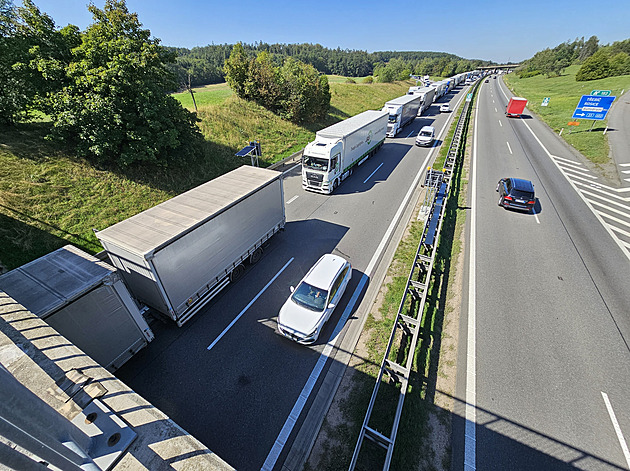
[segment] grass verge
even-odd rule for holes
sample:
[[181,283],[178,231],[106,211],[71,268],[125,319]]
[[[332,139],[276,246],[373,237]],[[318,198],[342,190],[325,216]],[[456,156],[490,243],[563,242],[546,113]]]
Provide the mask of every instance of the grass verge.
[[[588,95],[594,90],[611,90],[613,96],[621,97],[622,91],[630,89],[630,75],[621,76],[583,82],[576,82],[575,76],[580,66],[575,65],[567,68],[561,76],[548,78],[542,75],[521,79],[514,73],[503,76],[505,82],[514,94],[528,99],[528,109],[537,115],[557,133],[564,129],[562,136],[567,142],[595,164],[602,164],[609,161],[609,148],[607,136],[602,133],[607,125],[607,120],[595,122],[591,131],[593,120],[573,120],[572,115],[582,95]],[[545,107],[541,106],[544,97],[550,97],[549,105]],[[578,121],[581,125],[572,127],[567,126],[569,121]]]

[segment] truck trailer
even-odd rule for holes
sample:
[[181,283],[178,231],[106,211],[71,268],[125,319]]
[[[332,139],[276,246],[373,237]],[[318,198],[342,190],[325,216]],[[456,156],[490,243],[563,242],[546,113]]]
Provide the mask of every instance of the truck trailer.
[[255,263],[261,258],[264,244],[286,225],[282,173],[257,167],[243,166],[103,230],[95,232],[113,265],[120,269],[127,285],[137,300],[169,317],[180,327],[226,286],[243,274],[246,262]]
[[420,106],[418,111],[418,115],[423,114],[431,105],[434,101],[435,95],[435,88],[431,86],[432,87],[418,87],[411,93],[421,97],[421,101]]
[[507,117],[520,117],[522,114],[527,103],[527,99],[519,97],[511,97],[506,108],[506,112],[505,113]]
[[387,137],[395,137],[400,130],[408,123],[412,121],[417,116],[421,102],[421,98],[416,95],[405,95],[389,101],[384,105],[383,110],[389,113],[387,128]]
[[110,265],[70,245],[59,249],[0,276],[0,289],[44,321],[110,372],[115,371],[155,337],[150,328],[122,280],[120,272]]
[[389,113],[385,111],[376,111],[368,110],[317,132],[314,141],[307,144],[304,150],[302,160],[302,187],[306,190],[327,194],[331,194],[339,184],[352,173],[354,167],[361,164],[369,157],[377,152],[385,140]]

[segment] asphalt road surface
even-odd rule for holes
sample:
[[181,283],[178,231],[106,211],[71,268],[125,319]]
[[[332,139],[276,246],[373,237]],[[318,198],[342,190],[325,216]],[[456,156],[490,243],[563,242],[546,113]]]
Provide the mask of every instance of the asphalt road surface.
[[[249,268],[243,278],[227,288],[181,329],[170,323],[153,324],[156,339],[117,372],[117,376],[238,470],[279,469],[332,363],[331,348],[343,337],[338,331],[346,326],[345,315],[353,322],[360,311],[359,307],[367,292],[378,287],[370,285],[384,247],[390,238],[413,187],[426,167],[431,149],[414,147],[415,136],[423,125],[434,125],[438,133],[446,124],[449,114],[440,114],[437,102],[425,114],[403,129],[396,138],[388,139],[379,152],[363,164],[330,196],[306,192],[301,187],[300,167],[287,171],[284,182],[287,222],[285,231],[273,237],[260,262]],[[315,345],[301,346],[276,334],[276,317],[290,290],[322,254],[331,252],[347,257],[353,265],[352,279],[344,296]],[[461,89],[439,101],[452,100],[452,107],[464,96]]]
[[[629,469],[630,404],[630,254],[619,232],[610,228],[611,219],[602,217],[581,191],[609,198],[608,206],[621,211],[615,215],[621,221],[630,221],[623,194],[601,185],[596,176],[586,177],[574,155],[549,129],[527,114],[521,118],[505,118],[508,91],[501,80],[492,80],[482,83],[476,106],[471,183],[472,204],[468,220],[471,251],[468,256],[467,311],[462,319],[465,334],[460,336],[464,368],[458,368],[457,397],[470,406],[456,408],[462,414],[455,427],[454,469],[506,470],[597,469]],[[504,177],[524,178],[534,182],[537,200],[534,214],[525,214],[498,207],[497,181]]]

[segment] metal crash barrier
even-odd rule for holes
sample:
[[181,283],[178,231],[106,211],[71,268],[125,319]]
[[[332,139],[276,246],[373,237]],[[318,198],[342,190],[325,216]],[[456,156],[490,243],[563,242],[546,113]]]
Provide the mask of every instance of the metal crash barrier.
[[[428,196],[424,203],[428,209],[423,232],[389,340],[352,458],[349,470],[353,471],[357,465],[366,437],[385,451],[383,470],[389,470],[406,393],[408,389],[410,374],[413,364],[417,343],[436,253],[452,176],[463,155],[462,139],[466,139],[465,132],[471,109],[471,102],[466,101],[456,127],[445,161],[444,171],[440,172],[428,168],[424,184]],[[389,436],[369,425],[374,410],[378,410],[381,416],[383,407],[378,407],[379,389],[384,378],[399,389],[398,401]],[[370,455],[370,468],[374,467],[374,456]],[[390,358],[394,352],[398,352],[397,361]],[[406,358],[401,358],[401,352],[406,352]],[[394,345],[399,347],[396,351]]]

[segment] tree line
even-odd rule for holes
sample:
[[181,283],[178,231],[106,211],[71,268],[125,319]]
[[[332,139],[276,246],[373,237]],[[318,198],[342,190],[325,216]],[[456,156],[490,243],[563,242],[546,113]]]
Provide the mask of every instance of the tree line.
[[562,43],[552,49],[548,48],[538,52],[531,58],[523,62],[516,72],[522,77],[529,77],[539,75],[550,77],[559,76],[568,66],[577,64],[581,66],[576,75],[577,82],[630,74],[630,39],[615,42],[611,44],[600,46],[598,36],[591,36],[587,41],[583,37],[575,40]]
[[[409,78],[409,74],[441,76],[448,76],[474,69],[483,65],[494,65],[489,61],[463,59],[452,54],[437,52],[409,51],[383,51],[370,53],[366,51],[342,49],[330,49],[317,44],[271,44],[260,42],[251,45],[240,44],[246,55],[252,59],[262,52],[267,53],[271,62],[280,67],[285,59],[289,57],[311,65],[321,74],[355,77],[376,76],[376,80],[384,82]],[[232,52],[234,45],[222,44],[187,49],[183,48],[169,48],[178,56],[172,70],[179,76],[181,88],[186,88],[189,84],[194,87],[214,83],[225,82],[225,75],[223,65]]]

